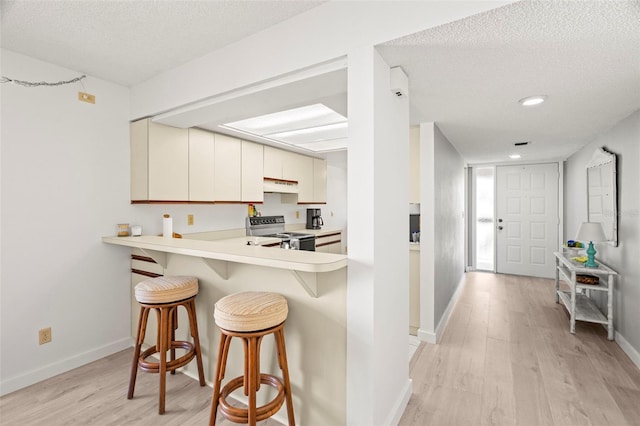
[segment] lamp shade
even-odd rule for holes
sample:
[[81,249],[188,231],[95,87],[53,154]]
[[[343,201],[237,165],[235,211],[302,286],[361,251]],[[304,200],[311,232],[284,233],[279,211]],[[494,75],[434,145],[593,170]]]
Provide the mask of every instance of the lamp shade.
[[583,222],[580,227],[577,235],[576,239],[580,241],[599,242],[606,241],[606,237],[601,223],[597,222]]

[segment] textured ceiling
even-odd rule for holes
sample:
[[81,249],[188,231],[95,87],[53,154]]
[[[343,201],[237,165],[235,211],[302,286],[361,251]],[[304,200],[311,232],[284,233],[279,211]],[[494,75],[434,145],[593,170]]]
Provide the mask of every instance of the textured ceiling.
[[178,0],[1,0],[2,30],[1,47],[124,85],[130,86],[262,30],[322,4],[325,1],[288,1]]
[[[433,120],[467,161],[473,163],[507,161],[510,152],[520,152],[523,162],[567,157],[620,120],[640,108],[640,1],[523,1],[386,43],[378,49],[390,66],[401,65],[409,77],[409,90],[412,107],[412,124]],[[548,95],[547,102],[535,107],[523,108],[516,102],[521,98],[539,94]],[[513,144],[520,141],[532,141],[528,147],[515,149]]]
[[[530,146],[520,149],[523,162],[565,158],[640,107],[640,1],[548,1],[519,2],[383,44],[377,47],[390,66],[402,66],[409,76],[412,124],[433,120],[469,163],[506,162],[515,142],[532,141]],[[2,0],[2,47],[107,80],[130,86],[320,5],[323,1],[155,0],[19,0]],[[549,100],[540,106],[524,110],[516,101],[532,94],[546,94]],[[275,91],[270,98],[295,103],[289,93]],[[315,87],[299,93],[323,92],[338,93],[340,89]],[[238,110],[253,111],[251,107],[236,106]],[[365,14],[367,2],[363,0],[362,7]]]

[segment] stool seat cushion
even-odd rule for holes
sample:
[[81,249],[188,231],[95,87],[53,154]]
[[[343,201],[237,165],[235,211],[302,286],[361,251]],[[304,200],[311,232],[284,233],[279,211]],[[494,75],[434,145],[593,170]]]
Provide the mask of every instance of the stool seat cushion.
[[288,307],[286,298],[279,294],[266,292],[243,292],[226,296],[222,298],[215,304],[214,315],[215,322],[220,328],[231,331],[242,332],[246,332],[263,330],[278,325],[286,320],[288,312]]
[[135,286],[135,296],[137,301],[143,303],[156,304],[176,302],[197,295],[198,291],[198,278],[187,276],[161,276],[144,280]]

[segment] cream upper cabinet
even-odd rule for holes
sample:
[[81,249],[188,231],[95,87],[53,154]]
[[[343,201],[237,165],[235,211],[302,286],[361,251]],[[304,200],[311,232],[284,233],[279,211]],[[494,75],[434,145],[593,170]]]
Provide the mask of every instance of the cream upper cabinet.
[[241,182],[242,176],[241,172],[242,164],[242,147],[241,140],[222,134],[215,134],[215,151],[214,174],[215,201],[241,201]]
[[264,146],[263,178],[267,178],[278,179],[282,179],[282,153],[285,151],[269,146]]
[[241,145],[241,154],[242,158],[241,165],[241,173],[242,177],[241,188],[241,201],[246,202],[262,202],[264,198],[263,186],[264,166],[264,158],[263,145],[242,140]]
[[410,152],[409,165],[409,203],[420,203],[420,128],[416,126],[410,128],[410,144],[409,148]]
[[296,175],[298,183],[298,203],[311,203],[315,202],[314,197],[314,158],[301,155],[299,155],[295,162],[296,164]]
[[214,133],[194,128],[189,128],[189,201],[215,201],[215,188],[214,184],[215,180],[215,140]]
[[282,179],[292,181],[299,181],[301,167],[299,161],[303,156],[299,154],[293,152],[281,150],[282,166]]
[[160,124],[149,121],[149,135],[148,139],[149,159],[148,166],[149,184],[149,200],[177,201],[187,201],[189,188],[188,178],[189,174],[188,141],[188,130]]
[[131,201],[145,201],[149,199],[148,192],[148,120],[140,120],[130,124],[130,193]]
[[131,167],[131,201],[188,201],[189,162],[188,153],[188,129],[182,129],[155,123],[148,119],[133,122],[130,127]]
[[326,203],[327,199],[327,169],[326,160],[322,159],[314,158],[313,161],[313,202],[318,203]]

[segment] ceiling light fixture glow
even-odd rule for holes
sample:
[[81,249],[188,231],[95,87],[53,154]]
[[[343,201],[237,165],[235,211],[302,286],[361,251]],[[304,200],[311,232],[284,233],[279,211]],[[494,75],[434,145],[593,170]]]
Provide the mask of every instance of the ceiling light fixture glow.
[[522,106],[533,106],[538,105],[542,103],[546,100],[547,96],[545,95],[534,95],[536,96],[531,96],[523,98],[518,101]]
[[[347,118],[321,103],[250,118],[225,124],[219,126],[221,127],[264,139],[312,150],[311,146],[319,147],[324,145],[317,142],[342,140],[342,144],[346,144],[348,133],[348,123]],[[334,142],[331,147],[335,146]]]

